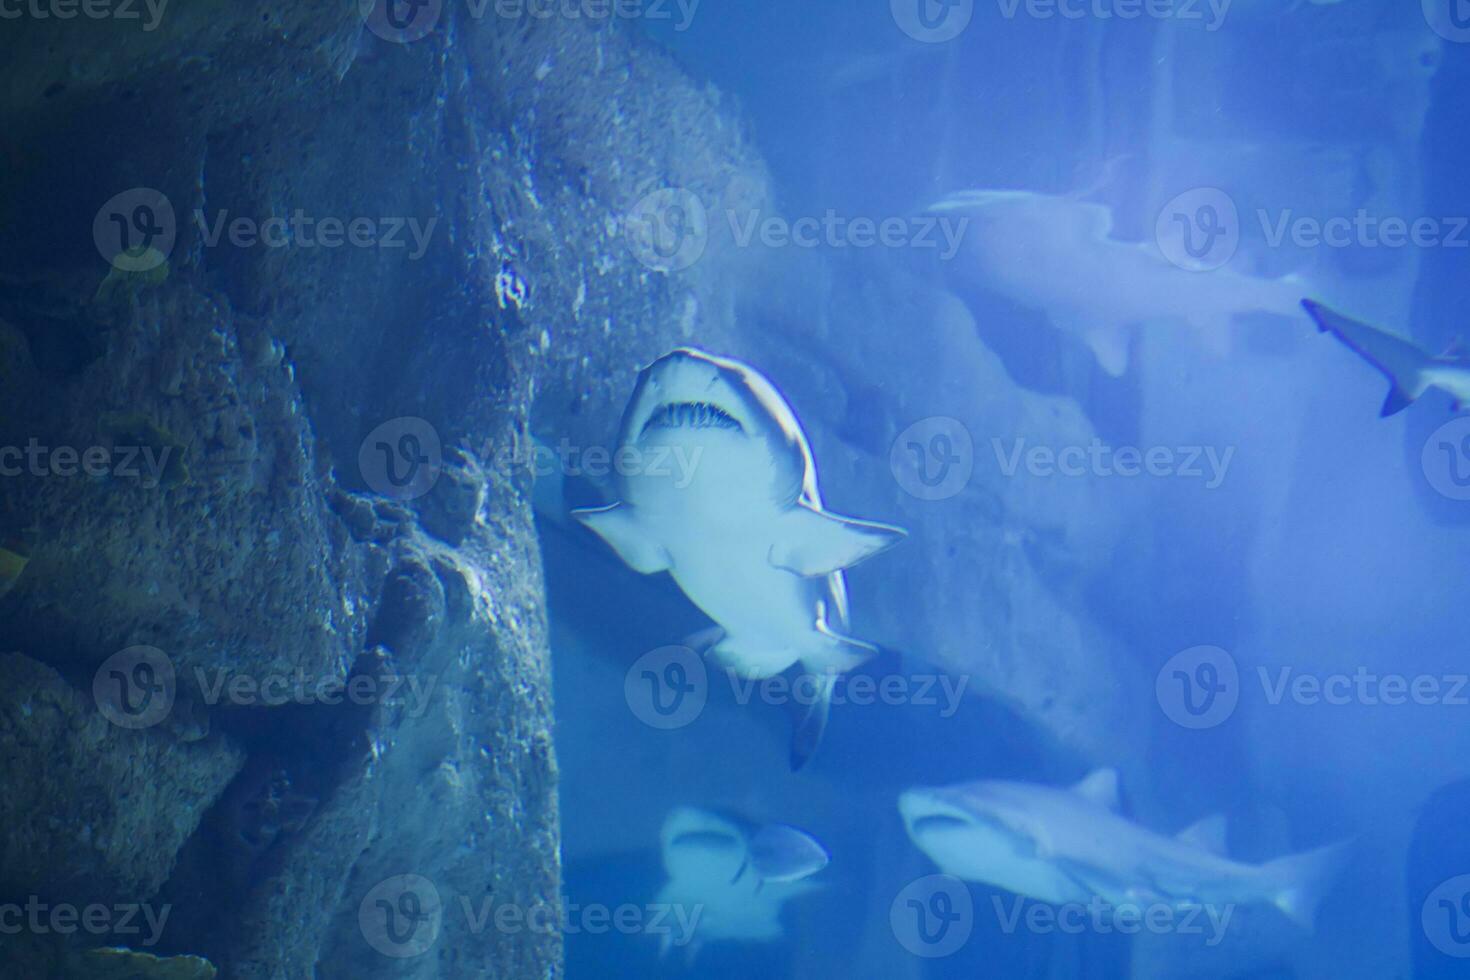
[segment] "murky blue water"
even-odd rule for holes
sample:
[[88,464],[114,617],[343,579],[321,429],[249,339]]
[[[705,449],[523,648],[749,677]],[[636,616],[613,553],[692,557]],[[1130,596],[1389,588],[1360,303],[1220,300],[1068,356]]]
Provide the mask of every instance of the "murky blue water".
[[[1385,419],[1384,335],[1438,356],[1464,328],[1469,289],[1470,9],[1462,0],[1296,2],[831,0],[805,4],[709,4],[642,19],[649,36],[736,100],[769,164],[774,201],[761,214],[713,210],[705,220],[810,285],[814,298],[792,309],[786,282],[742,324],[739,357],[771,379],[808,431],[828,502],[843,514],[909,527],[909,540],[851,570],[851,632],[885,650],[845,679],[821,748],[801,773],[787,764],[789,691],[746,687],[664,652],[710,623],[667,576],[640,577],[582,529],[546,522],[561,770],[571,977],[1008,978],[1365,978],[1470,976],[1469,706],[1463,596],[1470,570],[1470,427],[1448,391],[1397,380],[1415,402]],[[904,790],[998,780],[1067,788],[1098,767],[1119,772],[1119,820],[1153,844],[1143,848],[1081,806],[1061,824],[1023,811],[998,819],[1006,846],[970,848],[988,881],[945,868],[911,838],[897,805]],[[671,870],[659,831],[681,805],[802,829],[831,854],[821,870],[754,889],[710,875],[676,904],[659,900]],[[1154,843],[1213,813],[1226,816],[1228,857],[1251,884],[1231,891]],[[1265,862],[1344,841],[1339,861],[1310,884],[1248,876]],[[1046,901],[1003,886],[1009,859],[1049,866],[1077,888],[1071,901]],[[1295,304],[1310,297],[1380,333],[1325,333]],[[1285,912],[1295,885],[1311,888],[1312,929]],[[777,932],[764,935],[729,909],[773,915]],[[715,918],[682,930],[675,915],[705,906]]]

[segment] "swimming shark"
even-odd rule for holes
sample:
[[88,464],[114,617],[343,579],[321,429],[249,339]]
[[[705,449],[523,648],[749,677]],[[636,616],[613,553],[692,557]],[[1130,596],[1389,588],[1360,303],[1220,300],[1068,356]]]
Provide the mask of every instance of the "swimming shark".
[[662,858],[667,879],[656,899],[660,906],[675,911],[674,919],[688,926],[661,934],[661,953],[666,954],[674,945],[685,947],[687,961],[692,962],[702,944],[719,941],[770,942],[783,936],[780,914],[786,901],[822,887],[809,879],[828,865],[830,858],[822,844],[801,829],[779,824],[757,826],[737,816],[686,806],[675,808],[666,819],[661,832]]
[[1295,276],[1267,279],[1244,275],[1226,268],[1198,272],[1173,263],[1155,242],[1133,243],[1112,239],[1113,215],[1109,207],[1077,198],[1014,190],[978,190],[953,193],[926,209],[931,212],[964,214],[971,219],[961,254],[961,276],[1028,308],[1044,313],[1056,328],[1080,336],[1105,372],[1117,378],[1127,371],[1132,327],[1159,321],[1186,322],[1202,331],[1207,344],[1221,352],[1228,351],[1230,320],[1237,315],[1262,312],[1297,317],[1304,285]]
[[945,788],[914,788],[902,794],[898,805],[910,837],[945,873],[1057,905],[1086,903],[1098,897],[1113,907],[1145,904],[1216,909],[1266,902],[1275,906],[1301,926],[1310,929],[1317,904],[1344,857],[1344,845],[1340,844],[1251,866],[1225,857],[1223,818],[1207,818],[1172,839],[1144,828],[1119,814],[1117,773],[1100,768],[1069,789],[1002,781],[985,781]]
[[1392,386],[1380,413],[1381,417],[1388,417],[1404,410],[1431,388],[1439,388],[1454,397],[1453,410],[1459,412],[1470,406],[1470,354],[1454,351],[1436,357],[1411,342],[1388,332],[1353,319],[1311,300],[1304,300],[1303,305],[1322,331],[1330,333],[1386,376]]
[[668,571],[686,595],[718,625],[706,655],[746,680],[772,677],[797,663],[816,680],[814,698],[796,723],[791,750],[792,767],[799,770],[814,752],[825,727],[836,677],[873,657],[879,648],[847,635],[849,610],[843,570],[896,544],[907,532],[894,526],[836,515],[823,508],[813,455],[796,416],[774,385],[747,364],[683,347],[643,368],[621,421],[614,477],[619,501],[607,507],[574,511],[572,515],[606,541],[629,566],[644,574]]

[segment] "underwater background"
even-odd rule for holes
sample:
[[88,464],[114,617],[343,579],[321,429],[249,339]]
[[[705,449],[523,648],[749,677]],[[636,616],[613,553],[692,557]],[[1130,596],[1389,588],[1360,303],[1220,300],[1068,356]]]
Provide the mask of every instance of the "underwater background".
[[[1462,590],[1470,575],[1470,362],[1457,346],[1470,305],[1470,3],[1441,0],[306,0],[286,6],[249,0],[0,0],[0,969],[3,977],[450,978],[1407,978],[1470,977],[1470,684]],[[829,574],[845,578],[850,613],[821,592],[809,619],[866,645],[836,678],[830,720],[803,766],[803,665],[741,678],[707,611],[740,594],[755,619]],[[805,443],[827,513],[906,535],[756,582],[729,543],[777,554],[809,543],[734,486]],[[650,474],[709,507],[617,536],[586,513],[631,497]],[[669,396],[660,422],[635,407],[675,347],[725,358],[704,394]],[[779,451],[746,439],[768,425],[789,439]],[[743,398],[750,377],[768,379],[775,399]],[[912,814],[920,799],[947,801],[927,824]],[[700,592],[692,564],[723,586]]]

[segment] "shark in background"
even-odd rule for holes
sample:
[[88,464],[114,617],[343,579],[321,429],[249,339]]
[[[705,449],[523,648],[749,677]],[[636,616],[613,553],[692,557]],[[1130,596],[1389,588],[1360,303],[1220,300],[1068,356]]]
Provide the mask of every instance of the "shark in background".
[[971,220],[957,259],[959,277],[1046,315],[1056,329],[1077,335],[1092,351],[1100,367],[1115,378],[1124,374],[1129,366],[1131,331],[1138,325],[1165,322],[1186,323],[1199,330],[1206,345],[1222,354],[1229,349],[1232,318],[1258,312],[1296,318],[1305,287],[1295,276],[1270,279],[1244,275],[1227,267],[1206,272],[1190,270],[1172,262],[1155,242],[1127,242],[1113,238],[1113,211],[1107,206],[1078,198],[1015,190],[972,190],[951,194],[926,209],[931,213],[963,215]]
[[630,567],[644,574],[668,571],[686,595],[718,625],[707,656],[742,678],[763,680],[798,664],[817,680],[817,695],[796,724],[791,750],[792,768],[800,769],[816,749],[826,725],[836,676],[871,659],[879,648],[848,635],[848,601],[843,570],[896,544],[907,534],[898,527],[831,514],[823,508],[813,455],[795,414],[772,383],[746,364],[691,349],[678,349],[643,369],[622,419],[616,458],[637,463],[616,467],[618,502],[604,508],[574,511],[572,515],[605,540]]
[[830,858],[822,844],[801,829],[779,824],[758,826],[736,816],[685,806],[670,811],[661,831],[662,860],[667,878],[655,901],[680,913],[675,919],[691,923],[688,935],[663,934],[660,951],[665,956],[675,945],[684,947],[687,962],[691,964],[703,945],[714,942],[771,942],[782,938],[781,911],[787,901],[822,887],[810,879],[828,865]]
[[1226,856],[1223,818],[1208,818],[1172,838],[1145,829],[1119,813],[1117,772],[1102,768],[1069,789],[1006,781],[984,781],[944,788],[914,788],[900,795],[899,808],[911,840],[944,872],[964,880],[983,883],[1051,904],[1087,903],[1096,897],[1116,906],[1158,904],[1179,908],[1221,909],[1265,903],[1276,907],[1294,922],[1310,930],[1316,908],[1345,858],[1345,845],[1339,844],[1257,865],[1235,862]]
[[1454,397],[1453,411],[1460,412],[1470,408],[1470,354],[1454,348],[1442,355],[1435,356],[1404,338],[1351,318],[1312,300],[1303,300],[1303,306],[1322,332],[1330,333],[1387,377],[1391,386],[1380,417],[1389,417],[1406,409],[1433,387],[1442,390]]

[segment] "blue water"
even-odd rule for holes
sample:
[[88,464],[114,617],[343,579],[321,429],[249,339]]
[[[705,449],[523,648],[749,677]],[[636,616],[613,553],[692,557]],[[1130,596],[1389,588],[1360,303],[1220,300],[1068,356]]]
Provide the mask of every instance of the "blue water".
[[[623,685],[639,658],[709,624],[667,576],[640,577],[580,528],[543,521],[555,654],[570,976],[585,978],[1369,978],[1470,976],[1470,792],[1470,720],[1464,590],[1470,579],[1470,432],[1452,427],[1451,397],[1435,390],[1390,420],[1377,417],[1388,381],[1309,320],[1250,316],[1217,326],[1229,343],[1137,339],[1128,371],[1113,378],[1057,320],[965,262],[907,249],[854,251],[827,243],[815,251],[844,326],[800,358],[754,340],[740,356],[770,377],[809,427],[828,500],[872,508],[889,499],[932,529],[851,572],[854,630],[892,649],[858,670],[868,677],[966,676],[968,689],[950,714],[915,702],[837,706],[816,760],[797,774],[786,765],[787,714],[713,682],[699,719],[670,732],[640,722]],[[1111,242],[1150,245],[1163,203],[1199,188],[1219,189],[1238,207],[1233,271],[1262,279],[1298,275],[1307,295],[1346,309],[1437,354],[1465,329],[1469,299],[1470,7],[1461,0],[1300,2],[1162,5],[1178,16],[1122,19],[1123,0],[1062,4],[1079,16],[1043,15],[1055,5],[921,3],[938,22],[974,6],[970,23],[947,41],[905,34],[903,4],[826,0],[801,4],[703,4],[684,30],[665,19],[639,25],[691,72],[735,98],[770,169],[776,214],[908,219],[957,190],[1004,189],[1088,200],[1112,210]],[[1125,815],[1166,836],[1213,812],[1229,817],[1231,855],[1247,865],[1347,840],[1347,861],[1325,886],[1311,931],[1264,903],[1243,903],[1220,943],[1181,928],[1133,938],[1092,919],[1076,930],[1005,922],[1018,896],[992,883],[967,880],[963,937],[941,956],[903,917],[952,907],[906,905],[904,889],[941,871],[907,836],[896,803],[904,789],[998,779],[1065,787],[1099,766],[1120,771]],[[893,320],[891,303],[864,319],[865,283],[894,270],[956,300],[1016,391],[1067,405],[1109,446],[1234,449],[1225,480],[1097,476],[1076,494],[1052,491],[1064,477],[1040,474],[1023,500],[1005,494],[992,439],[1047,438],[1034,416],[973,435],[976,473],[962,496],[930,506],[893,494],[887,445],[922,416],[967,417],[991,392],[926,383],[922,370],[883,367],[898,334],[917,352],[941,344],[923,322]],[[662,956],[656,928],[587,929],[586,908],[649,907],[664,881],[659,826],[677,805],[726,809],[808,831],[832,856],[811,890],[783,904],[779,937],[721,940]],[[1394,247],[1355,228],[1340,242],[1272,241],[1275,222],[1357,215],[1431,221],[1438,240]],[[1024,647],[1053,628],[1032,581],[1100,638],[1067,678],[1048,678]],[[1234,708],[1204,725],[1187,724],[1207,685],[1200,656],[1231,664]],[[987,520],[1036,537],[1027,575],[1007,577],[1008,552],[976,553]],[[1036,687],[1083,699],[1081,731],[1055,725]],[[975,570],[975,602],[1008,602],[965,616],[965,581],[943,573],[958,561]],[[847,386],[844,431],[829,426],[834,374]],[[1059,294],[1078,267],[1047,268]],[[1003,620],[1023,628],[955,636]],[[1111,526],[1101,543],[1065,538]],[[848,465],[852,445],[880,465]],[[905,524],[897,510],[856,516]]]

